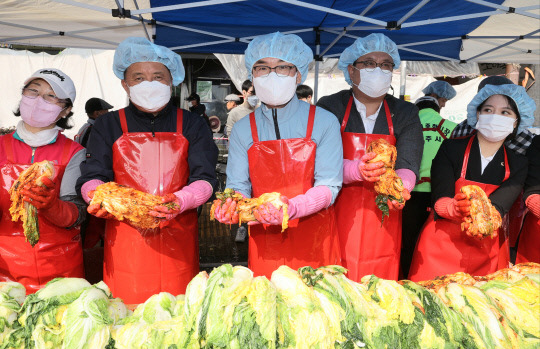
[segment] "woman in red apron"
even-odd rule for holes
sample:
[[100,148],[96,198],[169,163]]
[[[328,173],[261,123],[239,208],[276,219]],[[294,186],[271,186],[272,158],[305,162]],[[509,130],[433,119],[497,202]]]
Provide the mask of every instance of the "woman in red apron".
[[[283,210],[278,210],[271,204],[266,204],[254,212],[259,224],[250,223],[250,232],[248,264],[256,275],[264,275],[269,278],[274,270],[283,264],[295,269],[305,266],[317,267],[341,263],[338,237],[332,204],[341,184],[342,154],[337,121],[330,113],[298,100],[295,94],[296,86],[306,77],[308,64],[312,59],[311,51],[298,36],[274,33],[255,38],[246,49],[246,67],[253,75],[254,88],[263,105],[253,113],[237,122],[231,132],[227,173],[227,186],[247,196],[257,197],[264,193],[277,192],[282,194],[282,200],[288,203],[290,219],[288,228],[282,232]],[[223,223],[237,223],[234,218],[223,217],[222,212],[226,212],[229,204],[225,203],[216,213],[216,218]]]
[[[74,179],[80,175],[79,166],[86,153],[81,146],[62,135],[59,130],[68,128],[67,123],[72,114],[71,110],[75,96],[75,90],[72,80],[58,69],[40,69],[26,80],[18,113],[22,119],[13,133],[0,137],[0,165],[1,169],[0,186],[0,281],[14,281],[22,283],[26,288],[27,293],[33,293],[41,288],[49,281],[57,277],[84,277],[82,253],[79,225],[84,218],[85,204],[77,198]],[[38,213],[39,241],[33,247],[25,238],[21,221],[12,221],[9,210],[11,203],[10,196],[8,192],[21,173],[33,164],[45,160],[53,161],[55,171],[53,179],[44,179],[41,187],[36,186],[22,190],[23,200],[36,207]]]
[[366,153],[367,146],[374,140],[383,139],[396,146],[397,158],[395,166],[397,175],[402,179],[404,187],[402,193],[405,200],[410,198],[409,192],[414,188],[422,156],[423,142],[422,128],[418,115],[418,109],[413,104],[395,98],[387,93],[390,87],[393,68],[399,67],[400,59],[397,46],[387,37],[381,34],[372,34],[358,39],[342,53],[338,66],[344,73],[346,81],[352,85],[352,90],[345,90],[323,98],[316,104],[334,113],[341,123],[344,160],[344,170],[343,187],[336,201],[336,211],[343,262],[343,266],[348,269],[348,278],[358,282],[363,276],[371,274],[387,279],[398,279],[400,267],[401,235],[401,210],[405,204],[388,200],[389,216],[382,219],[383,214],[376,204],[377,194],[374,189],[374,184],[385,171],[382,162],[366,163],[375,157],[374,153]]
[[524,193],[525,203],[528,209],[519,238],[516,260],[516,264],[519,263],[531,262],[540,263],[540,137],[536,135],[527,151],[527,156],[529,160],[529,165],[528,176],[525,184]]
[[[217,150],[210,131],[204,120],[198,115],[176,108],[171,101],[171,85],[177,85],[183,80],[184,72],[180,57],[166,48],[155,45],[143,38],[128,38],[119,45],[115,53],[114,69],[132,101],[127,108],[104,115],[97,119],[89,139],[87,159],[81,168],[82,174],[78,182],[83,197],[88,203],[96,187],[106,181],[113,181],[150,194],[164,196],[162,204],[149,213],[164,220],[158,229],[147,231],[139,231],[127,223],[115,220],[97,205],[90,205],[87,211],[99,217],[109,218],[106,223],[103,275],[114,296],[122,298],[126,303],[135,304],[144,302],[152,295],[163,291],[177,295],[184,293],[187,285],[199,270],[197,214],[195,208],[208,200],[215,184],[215,167],[217,160]],[[168,209],[165,203],[176,203],[176,209]]]
[[503,144],[506,139],[516,134],[521,118],[529,110],[523,107],[530,99],[522,87],[514,85],[505,85],[499,86],[487,85],[475,97],[468,106],[468,122],[476,126],[477,134],[467,138],[444,141],[432,164],[432,196],[435,212],[431,214],[419,238],[413,258],[409,278],[414,281],[427,280],[442,275],[459,272],[464,272],[474,275],[485,275],[509,266],[509,242],[505,223],[499,230],[495,238],[487,237],[483,239],[472,237],[461,231],[461,223],[464,217],[469,215],[470,203],[460,191],[463,185],[476,185],[484,190],[505,222],[505,216],[521,191],[527,172],[527,163],[525,158],[510,151]]

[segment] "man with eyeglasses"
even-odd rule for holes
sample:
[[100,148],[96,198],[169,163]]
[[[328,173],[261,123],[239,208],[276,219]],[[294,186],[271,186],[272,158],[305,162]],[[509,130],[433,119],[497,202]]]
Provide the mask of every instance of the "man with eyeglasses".
[[[340,190],[342,179],[343,156],[338,123],[334,115],[323,109],[299,101],[295,93],[297,85],[306,79],[309,64],[313,58],[312,50],[296,35],[285,35],[278,32],[257,37],[251,41],[245,53],[246,65],[262,105],[253,112],[236,123],[231,133],[227,171],[227,186],[247,197],[259,197],[262,193],[279,192],[284,203],[288,203],[289,227],[282,233],[283,209],[278,209],[270,203],[265,203],[255,212],[256,222],[250,222],[248,265],[256,275],[266,275],[269,279],[273,271],[283,264],[295,269],[304,266],[316,267],[341,263],[338,238],[332,204]],[[232,224],[238,223],[238,214],[224,215],[233,203],[226,202],[215,212],[215,218],[223,223]]]
[[239,106],[235,108],[230,111],[227,118],[226,129],[227,136],[230,136],[234,124],[239,120],[250,113],[257,107],[258,101],[252,82],[249,80],[245,80],[242,84],[243,103]]
[[341,54],[338,66],[344,73],[346,81],[352,85],[352,89],[321,98],[317,104],[335,114],[340,122],[344,152],[344,168],[343,179],[344,185],[336,203],[336,213],[340,238],[343,264],[348,270],[348,277],[358,282],[364,275],[374,274],[382,278],[397,280],[399,274],[401,239],[401,210],[405,204],[392,200],[388,200],[389,216],[382,221],[382,212],[377,206],[374,184],[385,171],[382,162],[368,163],[375,157],[375,153],[366,153],[365,149],[372,140],[384,139],[397,147],[396,172],[403,182],[403,199],[408,200],[417,178],[423,147],[422,127],[418,117],[418,108],[411,103],[405,102],[387,94],[391,84],[393,69],[399,67],[400,59],[396,44],[383,34],[371,34],[363,38],[359,38]]

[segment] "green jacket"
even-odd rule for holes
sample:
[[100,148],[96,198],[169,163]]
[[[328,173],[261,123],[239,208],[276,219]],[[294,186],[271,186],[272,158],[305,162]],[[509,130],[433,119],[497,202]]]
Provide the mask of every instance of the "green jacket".
[[456,126],[456,123],[443,119],[438,112],[430,108],[419,110],[419,116],[423,129],[424,145],[423,154],[420,166],[419,174],[420,174],[419,182],[415,187],[413,191],[422,192],[431,192],[431,185],[429,181],[430,177],[432,160],[436,155],[443,140],[448,138]]

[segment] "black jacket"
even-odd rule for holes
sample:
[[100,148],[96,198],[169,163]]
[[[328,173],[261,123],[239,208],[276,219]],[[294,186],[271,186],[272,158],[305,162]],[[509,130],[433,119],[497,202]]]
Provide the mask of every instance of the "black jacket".
[[[79,195],[82,185],[89,180],[98,179],[105,182],[114,181],[114,176],[112,162],[112,149],[114,143],[122,134],[118,111],[113,111],[99,117],[96,121],[88,141],[86,159],[81,165],[81,177],[77,180],[76,188]],[[183,136],[189,141],[188,156],[188,161],[190,173],[188,183],[200,180],[204,180],[210,183],[215,188],[217,184],[215,169],[217,162],[218,150],[213,140],[211,130],[200,116],[184,110],[182,130]],[[131,103],[125,109],[126,119],[129,132],[176,132],[176,108],[171,102],[156,116],[140,111]]]
[[[386,95],[385,99],[387,102],[392,116],[397,152],[396,169],[408,169],[414,172],[418,180],[418,178],[424,143],[422,128],[418,114],[418,108],[413,104],[396,98],[390,95]],[[318,101],[317,105],[333,113],[338,118],[340,125],[343,120],[348,101],[352,94],[352,90],[343,90],[335,94],[323,97]],[[350,116],[344,132],[365,133],[364,124],[354,102],[353,102]],[[382,134],[389,135],[389,130],[384,106],[381,106],[372,134]]]
[[[501,185],[489,197],[492,203],[497,209],[502,217],[507,213],[522,190],[527,174],[527,166],[528,162],[526,157],[506,148],[510,175],[506,181],[502,182],[505,173],[504,154],[503,146],[498,150],[494,157],[481,174],[481,159],[479,145],[476,137],[471,148],[465,179],[488,184]],[[455,197],[455,183],[460,176],[466,148],[470,137],[461,139],[448,139],[443,142],[432,163],[431,174],[432,204],[442,197]]]
[[529,161],[528,175],[526,180],[524,189],[525,189],[523,197],[525,201],[530,195],[535,194],[540,194],[540,136],[536,135],[531,144],[527,150],[527,157]]

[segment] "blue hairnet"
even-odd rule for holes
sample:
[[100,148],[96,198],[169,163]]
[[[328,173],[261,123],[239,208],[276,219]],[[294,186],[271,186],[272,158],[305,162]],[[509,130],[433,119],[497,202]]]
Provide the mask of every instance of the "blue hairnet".
[[527,94],[525,89],[521,86],[513,84],[497,85],[491,85],[489,84],[480,90],[468,105],[467,108],[467,121],[470,126],[474,128],[476,127],[477,119],[477,109],[485,100],[494,95],[505,95],[513,99],[517,106],[521,119],[518,128],[518,133],[520,133],[534,124],[534,112],[536,109],[535,101]]
[[116,76],[120,79],[124,80],[124,73],[127,68],[134,63],[143,62],[156,62],[161,63],[167,67],[171,74],[174,86],[179,85],[184,80],[185,72],[183,64],[180,56],[168,48],[154,44],[145,38],[139,37],[128,37],[119,44],[115,52],[113,64],[113,70]]
[[309,46],[304,43],[301,38],[293,34],[283,34],[279,32],[274,33],[268,34],[255,37],[249,44],[245,52],[245,64],[250,80],[253,65],[259,60],[267,57],[277,58],[295,65],[301,75],[302,84],[307,78],[309,64],[313,59],[313,53]]
[[393,41],[383,34],[377,33],[373,33],[363,38],[359,38],[350,46],[343,51],[338,62],[338,68],[343,71],[346,80],[350,85],[351,82],[347,67],[356,61],[359,57],[372,52],[383,52],[388,54],[392,59],[396,69],[399,68],[400,62],[400,58],[397,46]]
[[448,82],[444,81],[435,81],[426,86],[422,91],[425,95],[434,94],[441,98],[446,98],[444,99],[450,100],[456,96],[456,91]]

